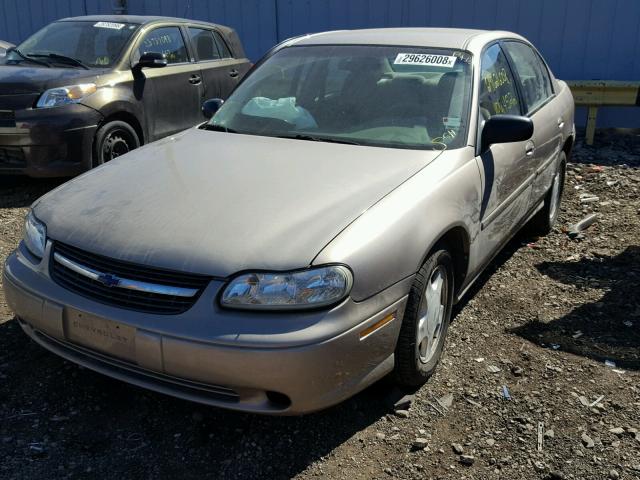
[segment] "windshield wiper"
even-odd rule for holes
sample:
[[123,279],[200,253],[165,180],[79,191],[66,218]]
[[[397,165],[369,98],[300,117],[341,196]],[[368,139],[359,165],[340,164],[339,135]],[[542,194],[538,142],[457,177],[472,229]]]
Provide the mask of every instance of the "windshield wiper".
[[331,137],[315,136],[307,134],[297,134],[295,135],[279,135],[276,137],[280,138],[291,139],[313,141],[319,142],[336,143],[354,145],[362,145],[355,141],[339,138]]
[[31,58],[36,57],[48,58],[61,61],[65,63],[83,68],[89,71],[90,67],[85,64],[81,61],[77,59],[67,56],[59,54],[53,53],[49,53],[45,54],[28,54],[27,57],[31,59]]
[[220,125],[218,125],[207,123],[208,124],[204,124],[201,128],[205,130],[214,131],[216,131],[228,133],[238,133],[237,131]]
[[24,60],[28,61],[45,66],[50,68],[51,66],[52,65],[47,62],[43,61],[32,58],[30,56],[26,55],[16,48],[14,47],[7,53],[12,53],[14,52],[20,57]]

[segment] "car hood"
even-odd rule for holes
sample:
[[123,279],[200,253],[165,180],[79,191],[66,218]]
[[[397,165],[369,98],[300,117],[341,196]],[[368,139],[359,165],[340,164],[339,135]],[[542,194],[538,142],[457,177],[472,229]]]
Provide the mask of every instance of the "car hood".
[[268,269],[283,270],[308,266],[322,248],[369,207],[438,156],[438,151],[390,149],[223,133],[193,129],[143,147],[65,184],[41,198],[34,206],[34,214],[46,224],[49,237],[85,250],[121,260],[170,269],[224,277],[245,269]]
[[35,102],[41,93],[48,89],[68,85],[94,82],[104,70],[88,70],[77,68],[51,68],[19,64],[21,65],[0,65],[0,109],[17,110],[33,107]]
[[2,95],[17,94],[40,93],[50,88],[75,84],[93,82],[105,70],[87,70],[79,68],[68,68],[42,67],[31,64],[20,64],[18,65],[0,65],[0,91]]

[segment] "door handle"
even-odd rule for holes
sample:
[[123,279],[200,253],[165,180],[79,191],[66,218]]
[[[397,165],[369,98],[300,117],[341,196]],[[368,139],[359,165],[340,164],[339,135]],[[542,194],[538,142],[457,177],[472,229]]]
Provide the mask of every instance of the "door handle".
[[196,85],[201,83],[201,76],[197,75],[192,75],[189,79],[189,83]]
[[528,142],[525,147],[525,153],[527,157],[531,157],[534,155],[535,151],[535,146],[533,142]]
[[564,125],[565,124],[563,119],[561,118],[559,118],[558,121],[558,127],[559,129],[563,129]]
[[229,76],[233,78],[238,77],[239,73],[239,71],[235,69],[233,69],[229,72]]

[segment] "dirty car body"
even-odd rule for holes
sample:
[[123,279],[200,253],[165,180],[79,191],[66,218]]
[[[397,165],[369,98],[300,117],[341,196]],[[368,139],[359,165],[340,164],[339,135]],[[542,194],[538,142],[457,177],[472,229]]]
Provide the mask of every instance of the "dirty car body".
[[[225,99],[250,67],[236,32],[226,26],[169,17],[108,15],[66,18],[49,24],[0,58],[0,174],[21,174],[37,177],[73,176],[145,144],[191,127],[204,121],[199,107],[204,99],[215,95]],[[160,56],[155,63],[150,55]]]
[[565,163],[574,138],[572,97],[565,83],[554,78],[536,50],[520,36],[507,32],[425,29],[395,29],[332,32],[291,39],[272,50],[246,78],[207,124],[148,145],[65,184],[35,202],[27,220],[25,239],[5,263],[4,278],[7,299],[25,332],[39,344],[64,358],[139,386],[220,407],[270,414],[299,414],[332,406],[392,372],[401,384],[422,384],[431,374],[442,351],[451,308],[510,237],[528,221],[550,229],[557,215]]

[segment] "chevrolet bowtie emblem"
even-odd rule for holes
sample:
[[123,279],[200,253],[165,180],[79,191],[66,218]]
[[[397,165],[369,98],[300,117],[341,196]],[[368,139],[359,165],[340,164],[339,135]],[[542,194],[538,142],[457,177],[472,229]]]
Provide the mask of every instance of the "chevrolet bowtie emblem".
[[120,283],[121,279],[116,276],[109,274],[103,273],[98,276],[97,281],[104,285],[104,286],[111,287],[117,287]]

